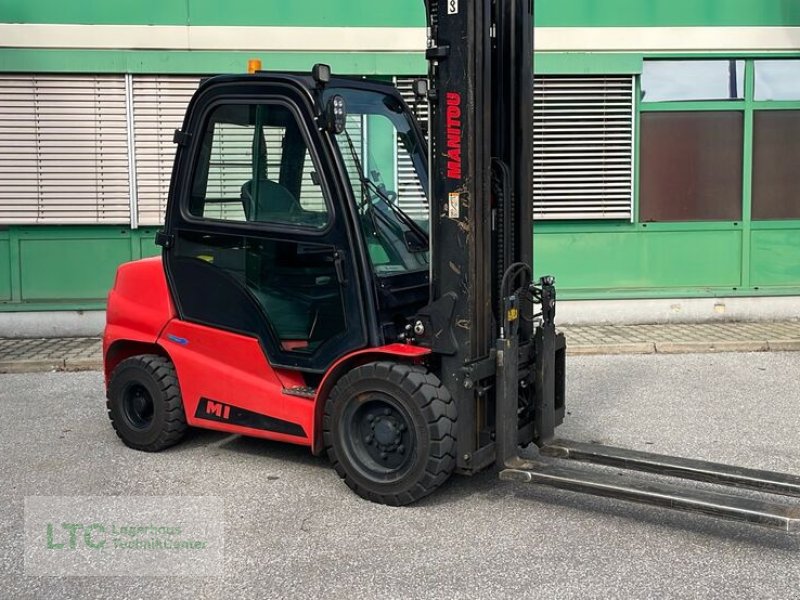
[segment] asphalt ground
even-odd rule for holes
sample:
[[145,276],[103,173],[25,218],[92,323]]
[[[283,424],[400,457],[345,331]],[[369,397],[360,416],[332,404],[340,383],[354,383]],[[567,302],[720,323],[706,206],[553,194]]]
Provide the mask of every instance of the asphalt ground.
[[[200,431],[176,449],[152,455],[130,451],[119,442],[106,419],[101,374],[90,372],[0,375],[0,598],[259,598],[282,597],[349,598],[667,598],[800,598],[800,539],[745,525],[522,484],[501,482],[491,472],[472,478],[457,477],[437,493],[410,508],[390,508],[370,504],[353,495],[337,478],[323,458],[314,458],[303,448]],[[568,360],[568,421],[559,431],[560,436],[800,474],[800,353],[577,356]],[[25,496],[220,496],[224,498],[225,551],[222,563],[205,577],[30,577],[23,575],[23,497]]]

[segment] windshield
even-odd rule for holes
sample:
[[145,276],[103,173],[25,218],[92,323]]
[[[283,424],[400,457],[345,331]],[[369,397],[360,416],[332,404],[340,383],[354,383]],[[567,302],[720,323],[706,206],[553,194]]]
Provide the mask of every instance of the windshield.
[[428,269],[428,239],[429,213],[426,193],[427,177],[425,166],[426,144],[416,133],[409,115],[395,97],[374,91],[345,88],[330,88],[325,92],[328,98],[338,94],[345,98],[347,114],[345,131],[335,137],[359,211],[360,223],[375,272],[380,276]]

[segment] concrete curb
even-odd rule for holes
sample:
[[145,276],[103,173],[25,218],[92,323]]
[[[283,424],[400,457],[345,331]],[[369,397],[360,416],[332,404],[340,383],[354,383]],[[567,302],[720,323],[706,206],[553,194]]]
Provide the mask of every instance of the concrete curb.
[[800,351],[800,340],[777,340],[769,342],[769,350],[777,352],[787,352]]
[[[694,324],[740,322],[773,322],[778,321],[797,322],[800,314],[800,296],[742,297],[684,298],[636,300],[559,300],[559,326],[577,326],[620,325],[627,326],[659,324]],[[23,338],[96,337],[102,334],[105,323],[105,310],[93,311],[0,312],[0,338]]]
[[706,341],[698,342],[655,342],[656,353],[671,354],[698,353],[733,352],[765,352],[769,350],[769,344],[767,341],[745,340],[738,341],[716,341],[710,342]]
[[43,312],[16,312],[0,313],[0,338],[52,338],[75,337],[98,337],[102,335],[106,320],[105,311],[47,311]]
[[655,344],[651,342],[622,343],[612,344],[583,345],[579,344],[570,345],[568,340],[567,345],[567,355],[609,355],[632,354],[652,354],[656,352]]
[[14,360],[0,361],[0,374],[35,373],[48,372],[52,372],[64,369],[65,360],[48,360],[35,359],[31,360]]
[[63,370],[68,372],[91,371],[103,371],[103,363],[102,358],[98,357],[99,358],[84,358],[66,359]]
[[89,359],[42,359],[12,360],[0,361],[0,374],[18,374],[29,373],[62,372],[102,371],[102,359],[98,358],[91,358]]
[[592,355],[652,354],[690,354],[713,353],[750,352],[800,352],[800,340],[777,340],[771,341],[742,340],[738,341],[662,342],[603,344],[567,344],[567,354],[571,356]]

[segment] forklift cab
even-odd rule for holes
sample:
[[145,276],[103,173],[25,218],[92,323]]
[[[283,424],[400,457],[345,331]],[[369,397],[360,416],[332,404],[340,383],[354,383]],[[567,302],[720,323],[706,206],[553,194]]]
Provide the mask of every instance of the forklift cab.
[[[249,75],[216,77],[204,82],[190,105],[179,142],[164,235],[169,247],[163,258],[173,302],[182,320],[258,338],[270,365],[319,375],[348,352],[396,341],[408,319],[429,300],[428,220],[427,199],[427,146],[404,100],[392,85],[340,78],[322,82],[308,76],[260,73]],[[397,177],[397,162],[414,167],[403,176],[405,195],[413,197],[413,211],[407,211]]]

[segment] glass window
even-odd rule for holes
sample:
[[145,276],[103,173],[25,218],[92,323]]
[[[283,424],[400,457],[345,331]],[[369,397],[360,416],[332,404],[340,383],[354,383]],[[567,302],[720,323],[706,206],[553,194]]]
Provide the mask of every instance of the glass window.
[[193,182],[190,203],[190,213],[195,216],[209,219],[242,222],[271,222],[317,228],[323,228],[328,222],[328,212],[319,178],[305,139],[294,114],[288,107],[279,104],[259,105],[238,104],[221,106],[213,111],[208,122]]
[[[408,114],[395,98],[379,92],[342,88],[329,88],[326,93],[342,95],[346,102],[348,116],[344,132],[335,139],[348,172],[348,179],[357,203],[360,223],[374,270],[380,277],[411,272],[428,270],[428,223],[427,200],[424,194],[416,199],[416,203],[406,202],[397,194],[400,184],[424,189],[426,143],[416,135]],[[398,177],[397,165],[402,161],[406,166],[403,181]]]
[[715,220],[730,221],[740,220],[742,212],[743,134],[744,115],[737,111],[705,111],[701,112],[645,112],[641,117],[640,220],[646,222]]
[[[215,324],[235,331],[251,333],[267,340],[275,338],[281,352],[312,354],[347,330],[342,289],[336,270],[336,250],[331,245],[236,235],[188,232],[180,235],[174,252],[173,271],[183,310],[187,317],[198,322]],[[264,310],[253,310],[256,305]]]
[[744,82],[745,62],[740,60],[654,60],[645,61],[641,80],[642,102],[722,100],[735,100],[744,98]]
[[252,155],[252,144],[255,127],[224,122],[216,122],[211,132],[211,152],[205,185],[203,212],[197,215],[215,219],[242,221],[246,220],[241,193],[242,184],[251,179],[253,166]]
[[800,101],[800,60],[757,60],[755,64],[755,101]]
[[800,219],[800,170],[797,165],[800,155],[800,110],[781,111],[756,111],[754,118],[753,196],[752,205],[753,218],[757,220],[778,219]]

